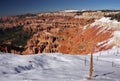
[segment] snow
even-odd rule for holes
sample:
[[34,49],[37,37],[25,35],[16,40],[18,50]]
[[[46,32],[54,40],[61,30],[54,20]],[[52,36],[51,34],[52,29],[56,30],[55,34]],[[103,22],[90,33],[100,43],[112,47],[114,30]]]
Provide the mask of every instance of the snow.
[[81,10],[63,10],[65,11],[60,11],[63,12],[77,12]]
[[120,37],[120,31],[115,31],[114,34],[115,35]]
[[111,22],[110,18],[109,17],[105,18],[107,17],[101,17],[103,18],[99,19],[99,21],[107,23]]
[[[0,81],[89,81],[87,78],[89,74],[89,63],[90,55],[71,55],[58,53],[48,54],[42,54],[26,55],[22,56],[22,55],[11,54],[7,54],[1,53],[0,56]],[[94,55],[94,64],[93,81],[120,81],[120,76],[119,78],[120,72],[120,58],[119,60],[120,54],[120,49],[116,48],[113,48],[113,49],[106,51],[99,52],[95,54]],[[85,63],[85,57],[86,59],[86,66]]]

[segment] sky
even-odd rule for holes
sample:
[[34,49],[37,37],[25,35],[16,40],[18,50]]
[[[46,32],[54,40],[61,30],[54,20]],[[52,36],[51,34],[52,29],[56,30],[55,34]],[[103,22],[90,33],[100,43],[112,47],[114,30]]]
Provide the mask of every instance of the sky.
[[95,10],[100,9],[98,10],[103,9],[115,9],[120,10],[120,0],[0,0],[0,16],[18,15],[28,13],[37,13],[50,11],[54,11],[73,9],[71,10],[75,9],[79,10],[84,9],[91,9]]

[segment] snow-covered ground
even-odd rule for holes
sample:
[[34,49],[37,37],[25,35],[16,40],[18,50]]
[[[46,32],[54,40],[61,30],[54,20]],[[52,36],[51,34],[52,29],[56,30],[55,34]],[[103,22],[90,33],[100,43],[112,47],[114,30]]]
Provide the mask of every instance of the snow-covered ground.
[[[44,54],[30,55],[26,55],[22,56],[22,55],[9,54],[5,54],[1,53],[0,56],[0,81],[90,81],[86,78],[89,76],[89,63],[90,55],[71,55],[58,53],[50,54]],[[120,49],[115,48],[107,51],[104,51],[94,54],[94,66],[93,81],[120,81]],[[85,57],[86,59],[86,65],[85,62]]]

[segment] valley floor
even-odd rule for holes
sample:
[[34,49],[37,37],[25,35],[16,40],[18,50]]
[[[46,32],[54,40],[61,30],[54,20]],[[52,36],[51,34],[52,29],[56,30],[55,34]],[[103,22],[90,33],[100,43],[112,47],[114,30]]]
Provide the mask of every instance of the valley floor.
[[[89,76],[89,65],[90,55],[71,55],[58,53],[50,54],[42,54],[30,55],[26,55],[20,56],[22,55],[9,54],[5,54],[1,53],[0,56],[0,81],[90,81],[87,79]],[[94,54],[94,68],[93,77],[93,81],[120,81],[120,76],[119,78],[120,72],[120,49],[115,48],[107,51],[104,51]],[[85,60],[86,58],[86,62],[85,64]]]

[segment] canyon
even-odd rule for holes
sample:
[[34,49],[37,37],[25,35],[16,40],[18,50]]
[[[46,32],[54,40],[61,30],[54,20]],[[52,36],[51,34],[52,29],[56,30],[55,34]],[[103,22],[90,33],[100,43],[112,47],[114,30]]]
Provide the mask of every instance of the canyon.
[[120,46],[119,41],[120,40],[119,36],[115,35],[115,32],[120,30],[120,23],[116,20],[110,20],[110,18],[105,18],[104,16],[119,14],[120,14],[120,11],[84,11],[78,12],[60,11],[58,12],[51,12],[36,14],[30,14],[14,16],[5,17],[1,17],[0,20],[0,51],[2,52],[18,54],[24,55],[29,54],[48,53],[56,53],[54,52],[69,54],[85,54],[92,53],[109,49],[115,46]]

